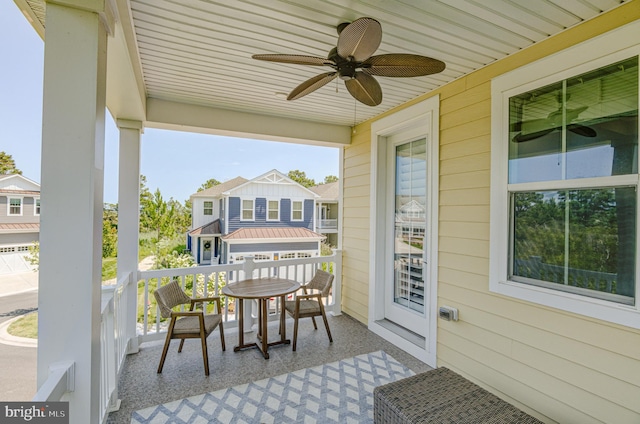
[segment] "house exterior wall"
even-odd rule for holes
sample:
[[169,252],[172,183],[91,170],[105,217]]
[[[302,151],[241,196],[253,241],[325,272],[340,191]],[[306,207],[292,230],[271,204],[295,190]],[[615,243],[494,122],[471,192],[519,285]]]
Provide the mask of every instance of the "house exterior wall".
[[[39,223],[40,219],[40,215],[35,215],[35,198],[27,195],[18,194],[14,196],[10,194],[3,193],[0,197],[0,223],[10,223],[14,224],[21,223]],[[22,198],[22,215],[8,215],[8,199],[15,197]]]
[[[220,203],[219,199],[215,198],[193,198],[192,209],[192,228],[197,228],[201,226],[211,222],[220,217]],[[204,215],[204,201],[209,201],[213,203],[213,215]]]
[[[291,221],[291,199],[280,199],[280,219],[277,221],[266,221],[266,206],[267,198],[261,196],[255,197],[254,208],[254,220],[250,221],[240,219],[241,213],[241,197],[230,197],[228,202],[229,206],[227,228],[226,233],[230,233],[240,228],[265,227],[301,227],[313,230],[314,206],[314,199],[304,199],[303,214],[303,221]],[[297,201],[302,199],[293,199]]]
[[29,246],[33,243],[39,240],[39,232],[23,232],[25,233],[20,233],[0,234],[0,247],[10,245],[14,245]]
[[292,251],[295,252],[300,251],[315,250],[319,250],[318,242],[274,242],[270,243],[240,244],[233,244],[229,245],[229,252],[232,253],[261,252],[288,252]]
[[[491,117],[491,79],[502,74],[640,18],[640,2],[635,1],[468,75],[406,105],[411,105],[437,94],[440,94],[440,161],[438,273],[438,304],[457,307],[460,312],[460,322],[438,321],[437,364],[455,370],[505,399],[549,422],[574,423],[640,423],[640,331],[630,328],[499,295],[489,291],[489,264]],[[350,146],[344,148],[343,177],[344,190],[343,217],[343,311],[367,324],[369,279],[368,271],[371,254],[369,250],[371,160],[370,137],[371,121],[357,126]]]

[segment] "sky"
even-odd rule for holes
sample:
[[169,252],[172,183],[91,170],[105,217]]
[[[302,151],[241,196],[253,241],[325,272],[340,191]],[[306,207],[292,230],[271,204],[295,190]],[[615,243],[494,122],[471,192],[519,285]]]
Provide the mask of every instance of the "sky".
[[[328,174],[338,176],[339,149],[335,148],[292,144],[153,129],[146,128],[141,139],[141,172],[147,179],[147,186],[152,192],[159,188],[165,200],[171,198],[183,202],[206,181],[212,178],[222,182],[240,176],[250,179],[275,169],[285,174],[296,169],[305,172],[307,176],[320,184]],[[40,183],[41,157],[42,91],[44,44],[12,0],[0,0],[0,150],[12,156],[18,169],[22,170],[23,176]],[[105,203],[117,203],[117,190],[118,130],[108,112],[105,134],[105,166],[104,199]]]

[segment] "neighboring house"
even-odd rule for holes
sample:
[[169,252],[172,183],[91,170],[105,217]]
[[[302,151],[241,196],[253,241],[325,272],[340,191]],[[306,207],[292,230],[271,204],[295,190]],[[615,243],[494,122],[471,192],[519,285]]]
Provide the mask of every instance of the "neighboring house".
[[29,247],[39,240],[40,220],[40,184],[18,174],[0,176],[0,274],[4,274],[31,270],[32,268],[26,260]]
[[251,180],[239,177],[233,179],[191,195],[192,211],[192,228],[187,235],[187,247],[198,264],[230,263],[242,260],[249,255],[254,256],[256,260],[265,260],[319,256],[320,244],[325,237],[313,231],[315,226],[315,203],[317,195],[275,169]]
[[338,232],[339,202],[339,182],[331,182],[333,183],[322,184],[309,188],[320,197],[316,199],[316,226],[315,231],[326,236],[326,243],[334,247],[338,247],[338,242],[339,236]]

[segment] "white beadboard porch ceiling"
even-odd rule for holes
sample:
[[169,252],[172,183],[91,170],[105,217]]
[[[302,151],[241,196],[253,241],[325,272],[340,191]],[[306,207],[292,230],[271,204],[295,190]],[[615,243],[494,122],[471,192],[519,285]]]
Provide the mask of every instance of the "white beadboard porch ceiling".
[[[435,88],[620,5],[625,0],[131,0],[118,2],[118,7],[128,3],[147,97],[224,109],[349,126],[373,117]],[[339,79],[298,100],[288,102],[277,93],[287,94],[301,82],[331,68],[265,62],[252,59],[250,55],[264,53],[287,53],[325,57],[337,41],[336,25],[367,16],[381,21],[383,35],[381,45],[375,54],[394,53],[409,53],[429,56],[445,62],[447,66],[444,72],[435,75],[411,78],[394,78],[376,77],[382,87],[383,101],[379,106],[371,107],[355,102]],[[42,1],[28,0],[31,5]]]

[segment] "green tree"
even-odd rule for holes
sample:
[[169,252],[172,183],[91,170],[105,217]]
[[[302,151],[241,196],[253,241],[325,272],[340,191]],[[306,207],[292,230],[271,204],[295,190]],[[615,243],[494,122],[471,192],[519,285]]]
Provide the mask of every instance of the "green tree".
[[307,177],[305,171],[296,170],[292,170],[288,172],[287,176],[292,180],[307,188],[312,187],[316,185],[315,181],[312,179]]
[[140,205],[141,211],[140,215],[139,230],[141,233],[151,231],[151,224],[146,213],[144,213],[144,206],[151,202],[152,197],[153,197],[150,191],[146,185],[147,181],[146,177],[144,175],[140,175]]
[[337,176],[331,175],[327,175],[329,176],[325,176],[324,183],[325,184],[336,182],[339,180]]
[[191,224],[191,213],[190,204],[188,208],[186,201],[184,206],[180,202],[172,198],[167,202],[168,216],[168,225],[171,231],[167,232],[172,235],[176,235],[185,233]]
[[163,236],[169,236],[169,230],[168,225],[170,221],[168,210],[167,202],[165,202],[159,189],[157,189],[150,197],[141,202],[140,222],[144,230],[155,232],[155,243],[159,242]]
[[11,155],[8,154],[1,150],[0,155],[0,175],[18,174],[22,174],[22,171],[16,168],[14,160]]
[[117,239],[118,217],[118,213],[117,204],[113,204],[105,203],[103,209],[103,231],[102,254],[102,258],[117,257]]
[[221,182],[213,178],[211,178],[204,183],[198,188],[197,192],[199,192],[217,185],[221,184]]

